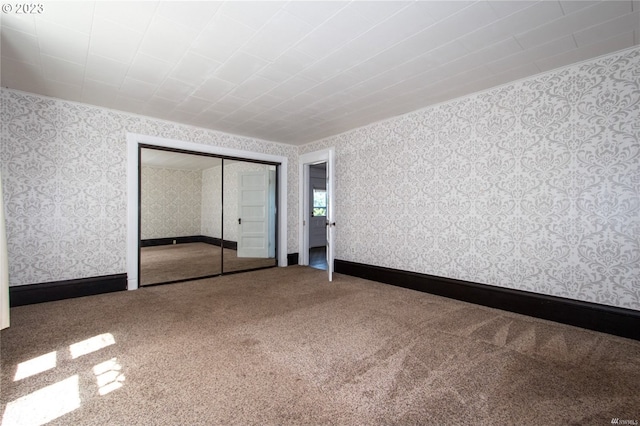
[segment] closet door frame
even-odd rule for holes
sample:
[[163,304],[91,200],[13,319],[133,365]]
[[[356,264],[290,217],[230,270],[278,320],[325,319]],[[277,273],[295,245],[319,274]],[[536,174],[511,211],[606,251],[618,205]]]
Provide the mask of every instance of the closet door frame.
[[127,270],[128,290],[134,290],[139,288],[139,252],[140,230],[140,147],[161,149],[220,157],[220,158],[263,163],[277,166],[277,233],[276,238],[277,244],[277,265],[281,267],[287,266],[287,171],[288,161],[287,157],[220,147],[133,133],[127,133]]

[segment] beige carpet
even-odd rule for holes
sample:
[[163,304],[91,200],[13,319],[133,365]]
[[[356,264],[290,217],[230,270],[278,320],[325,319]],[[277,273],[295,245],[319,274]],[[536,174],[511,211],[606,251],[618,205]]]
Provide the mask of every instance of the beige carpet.
[[[640,420],[640,346],[639,342],[341,275],[332,283],[325,282],[326,272],[296,265],[190,282],[15,308],[11,309],[12,327],[1,332],[2,391],[1,395],[3,426],[38,417],[56,425],[106,425],[321,424],[354,425],[389,424],[463,424],[476,425],[611,424],[612,418]],[[53,353],[54,367],[26,377],[33,358],[50,361]],[[40,396],[49,403],[33,407]]]
[[[221,258],[220,247],[204,243],[186,243],[184,244],[154,246],[141,248],[140,257],[140,285],[145,285],[217,275],[221,273]],[[250,258],[238,258],[236,250],[224,249],[223,258],[224,272],[231,272],[273,266],[277,263],[274,259]]]

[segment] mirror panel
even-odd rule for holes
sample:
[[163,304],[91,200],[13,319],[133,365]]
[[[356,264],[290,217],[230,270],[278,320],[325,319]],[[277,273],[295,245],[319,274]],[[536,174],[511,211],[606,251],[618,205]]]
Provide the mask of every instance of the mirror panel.
[[277,185],[276,176],[276,166],[242,161],[224,159],[223,164],[223,233],[224,237],[223,268],[223,273],[277,266],[276,251],[276,213],[276,189]]
[[222,271],[221,265],[222,217],[222,159],[214,157],[174,152],[157,149],[141,148],[140,153],[141,164],[140,169],[140,272],[139,281],[141,286],[185,280],[219,275]]

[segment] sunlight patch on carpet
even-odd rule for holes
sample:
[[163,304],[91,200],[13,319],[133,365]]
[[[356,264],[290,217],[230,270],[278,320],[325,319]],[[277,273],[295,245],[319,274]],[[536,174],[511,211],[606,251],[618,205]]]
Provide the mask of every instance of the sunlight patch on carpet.
[[17,425],[43,425],[68,413],[80,407],[81,402],[79,392],[79,378],[77,374],[68,378],[38,390],[20,398],[7,404],[2,421],[2,426]]
[[114,336],[110,333],[104,333],[99,335],[98,335],[80,342],[73,344],[69,346],[72,358],[75,359],[79,357],[96,351],[108,346],[115,344]]
[[35,375],[54,368],[56,367],[57,354],[56,350],[48,353],[18,364],[14,378],[14,381],[18,381]]
[[117,362],[117,358],[113,358],[94,366],[93,371],[96,376],[98,391],[101,396],[109,393],[121,387],[126,377],[119,371],[122,369],[121,365]]

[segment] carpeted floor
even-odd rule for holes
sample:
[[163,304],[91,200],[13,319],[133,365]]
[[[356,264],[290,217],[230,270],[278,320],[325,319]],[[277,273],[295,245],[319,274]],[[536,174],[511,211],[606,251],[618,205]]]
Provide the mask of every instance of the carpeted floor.
[[333,283],[326,282],[326,272],[307,267],[293,266],[56,302],[12,308],[12,328],[0,331],[2,378],[2,424],[99,425],[322,424],[356,425],[373,424],[478,424],[482,425],[611,424],[611,419],[640,420],[640,342],[576,328],[337,274]]
[[[154,246],[141,248],[140,257],[140,286],[166,282],[217,275],[221,273],[221,247],[204,243],[186,243],[184,244]],[[248,258],[241,258],[237,257],[237,251],[225,248],[223,255],[224,272],[231,272],[272,266],[276,265],[276,259]]]

